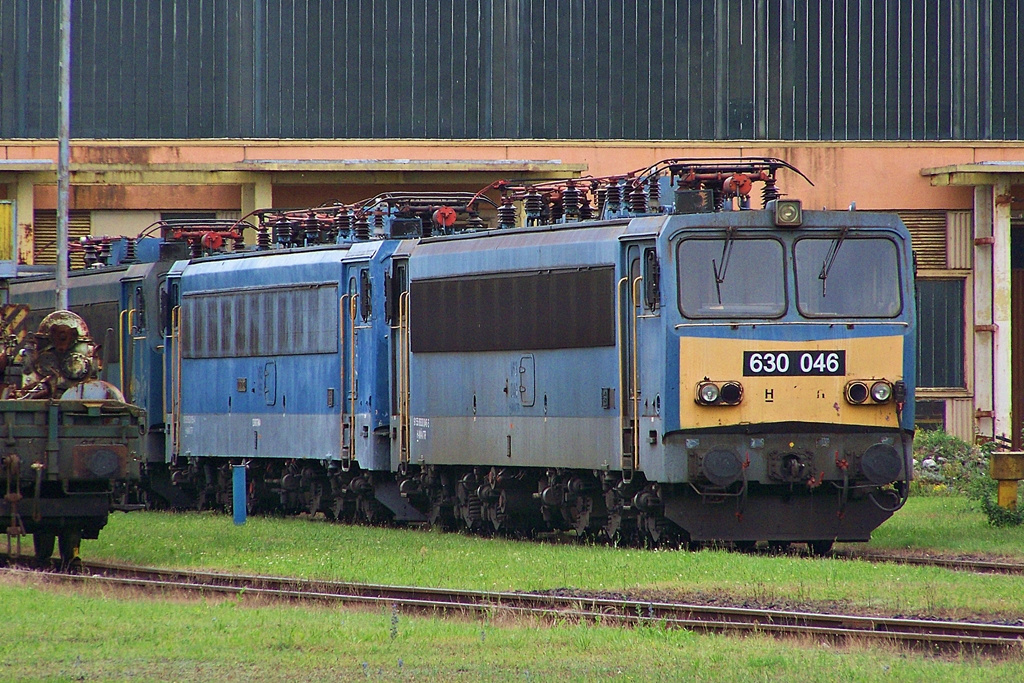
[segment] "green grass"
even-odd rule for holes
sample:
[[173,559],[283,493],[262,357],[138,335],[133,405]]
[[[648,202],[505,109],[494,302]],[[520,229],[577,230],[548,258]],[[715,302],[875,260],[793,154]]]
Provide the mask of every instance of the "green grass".
[[869,547],[881,549],[919,549],[968,554],[996,554],[1024,561],[1024,526],[998,528],[988,523],[984,514],[969,505],[965,497],[952,495],[912,497],[904,508],[874,533]]
[[[721,551],[649,551],[585,545],[561,545],[482,538],[415,530],[354,527],[301,519],[251,518],[245,526],[235,527],[229,516],[205,514],[134,513],[114,516],[98,540],[83,543],[84,557],[124,561],[145,565],[187,567],[353,581],[498,590],[547,590],[561,588],[618,592],[684,599],[720,594],[764,604],[829,607],[951,617],[990,614],[1016,620],[1024,611],[1024,577],[968,574],[941,569],[827,559],[757,556]],[[965,552],[1021,550],[1010,547],[1019,530],[990,530],[978,513],[966,512],[957,498],[918,498],[877,533],[873,547],[907,547],[917,535],[931,539],[914,547],[942,548]]]
[[1022,680],[1024,665],[1019,657],[1009,661],[927,658],[876,646],[836,647],[818,643],[779,642],[766,637],[731,638],[649,627],[630,629],[563,623],[555,625],[415,617],[384,610],[366,612],[327,607],[268,604],[252,599],[188,600],[129,595],[107,596],[95,589],[55,587],[7,576],[0,578],[0,617],[5,625],[0,647],[0,680],[207,681],[433,680],[534,680],[857,681],[965,681]]
[[[268,604],[258,599],[189,599],[55,586],[5,576],[0,579],[0,613],[6,633],[0,648],[0,680],[262,681],[283,680],[652,680],[965,681],[1024,680],[1024,660],[936,659],[866,644],[842,648],[814,642],[780,642],[764,637],[729,638],[647,627],[632,630],[577,624],[415,617],[386,610],[363,611],[325,606]],[[955,616],[989,613],[1016,620],[1024,611],[1024,579],[829,559],[754,556],[720,551],[643,551],[600,546],[540,544],[411,530],[352,527],[300,519],[251,518],[245,526],[235,527],[227,515],[134,513],[114,516],[98,540],[83,543],[85,557],[158,565],[360,581],[507,590],[569,588],[686,597],[722,592],[736,599],[788,605],[833,603],[837,608]],[[917,498],[876,533],[870,547],[931,549],[968,554],[997,553],[1024,558],[1024,538],[1018,529],[994,529],[956,497]]]

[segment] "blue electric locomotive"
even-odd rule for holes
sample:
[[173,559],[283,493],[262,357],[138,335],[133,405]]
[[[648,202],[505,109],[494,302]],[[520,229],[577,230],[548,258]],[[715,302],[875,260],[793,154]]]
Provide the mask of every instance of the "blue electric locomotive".
[[[860,212],[802,211],[799,204],[770,195],[766,211],[743,207],[752,178],[774,183],[775,160],[740,160],[725,165],[679,160],[615,183],[648,193],[661,170],[680,184],[674,212],[620,218],[622,211],[604,206],[602,220],[561,219],[555,224],[421,241],[410,255],[411,463],[419,467],[402,485],[431,515],[482,530],[557,528],[643,540],[807,542],[821,552],[837,540],[863,540],[904,502],[911,474],[912,406],[915,325],[910,234],[895,216]],[[552,196],[563,201],[578,183],[559,185]],[[519,188],[524,203],[536,188]]]
[[[526,533],[551,529],[635,541],[805,542],[822,552],[836,540],[862,540],[904,503],[910,478],[915,358],[913,264],[909,233],[894,215],[851,211],[806,211],[776,191],[776,173],[790,166],[777,159],[673,160],[630,174],[529,185],[501,182],[480,193],[390,193],[359,203],[298,211],[262,210],[256,248],[243,248],[235,228],[223,233],[238,251],[210,254],[220,241],[201,230],[164,232],[165,243],[184,235],[187,253],[166,247],[160,266],[100,269],[71,280],[115,288],[121,330],[117,370],[132,397],[147,404],[152,430],[147,465],[151,499],[203,508],[230,504],[230,463],[248,465],[250,509],[323,514],[357,522],[412,521],[491,532]],[[753,184],[762,183],[762,209],[749,207]]]

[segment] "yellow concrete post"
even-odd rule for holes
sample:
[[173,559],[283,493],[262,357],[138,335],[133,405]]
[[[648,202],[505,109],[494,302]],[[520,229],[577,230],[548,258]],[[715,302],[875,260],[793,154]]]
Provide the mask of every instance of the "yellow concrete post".
[[18,243],[18,253],[17,257],[19,262],[28,265],[34,265],[34,201],[35,181],[23,172],[18,178],[16,193]]
[[[256,209],[272,208],[272,182],[269,174],[256,174],[254,183],[241,185],[241,213],[244,217]],[[246,231],[245,238],[245,244],[255,244],[255,231]],[[258,225],[258,221],[254,216],[247,219],[254,226]]]
[[1024,478],[1024,452],[1003,451],[992,453],[990,464],[990,476],[998,482],[997,491],[997,503],[1001,508],[1013,510],[1017,508],[1018,488],[1018,482]]
[[15,250],[16,238],[17,233],[15,203],[10,200],[0,200],[0,261],[7,261],[16,262],[17,255]]

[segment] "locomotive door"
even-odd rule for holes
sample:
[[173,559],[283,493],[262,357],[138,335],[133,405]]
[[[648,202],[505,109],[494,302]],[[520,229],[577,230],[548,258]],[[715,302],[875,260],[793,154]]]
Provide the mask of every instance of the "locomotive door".
[[143,280],[129,284],[133,303],[134,314],[129,317],[129,322],[131,343],[130,360],[125,378],[127,385],[123,390],[126,400],[146,408],[150,405],[150,374],[147,331],[149,326],[149,318]]
[[139,355],[136,342],[139,330],[138,323],[139,308],[142,307],[142,315],[145,316],[144,301],[142,294],[142,281],[138,279],[122,281],[121,304],[118,325],[118,344],[117,355],[119,362],[117,383],[126,401],[132,403],[137,400],[133,387],[133,378],[138,377],[138,369],[135,364]]
[[625,480],[631,478],[633,472],[640,468],[640,447],[639,430],[640,402],[642,393],[640,359],[640,319],[645,316],[645,309],[654,309],[657,305],[652,299],[650,289],[644,285],[645,275],[657,266],[656,259],[652,258],[655,248],[653,240],[624,245],[624,259],[621,276],[617,283],[616,297],[618,322],[619,393],[621,451],[621,466]]
[[366,393],[372,391],[372,373],[361,395],[360,367],[373,361],[366,351],[359,350],[373,348],[369,335],[371,331],[372,289],[368,261],[347,263],[347,292],[340,298],[341,360],[341,467],[347,470],[353,460],[359,457],[359,443],[363,443],[363,451],[367,451],[368,422],[364,424],[362,434],[366,438],[357,440],[357,420],[359,415],[367,411]]
[[277,370],[276,361],[272,361],[265,362],[264,373],[263,390],[266,406],[275,406],[276,402]]
[[166,462],[170,462],[179,454],[180,438],[180,427],[179,423],[181,396],[180,369],[181,365],[180,330],[180,272],[174,271],[160,282],[160,316],[163,340],[162,369],[162,398],[165,430],[164,453]]
[[410,381],[409,364],[410,356],[409,333],[409,316],[408,259],[393,259],[390,272],[385,272],[385,309],[386,321],[391,331],[390,356],[390,397],[394,444],[395,450],[392,454],[392,462],[397,458],[399,465],[410,462],[410,420],[409,411]]

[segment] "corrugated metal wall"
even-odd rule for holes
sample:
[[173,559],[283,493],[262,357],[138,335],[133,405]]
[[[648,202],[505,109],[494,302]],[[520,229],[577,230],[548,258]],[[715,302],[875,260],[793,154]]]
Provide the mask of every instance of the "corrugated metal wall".
[[[1021,81],[1023,0],[459,0],[147,0],[91,0],[74,2],[72,134],[77,137],[150,138],[251,137],[337,138],[348,137],[640,139],[1024,139]],[[57,0],[0,0],[0,138],[55,136],[56,127]]]

